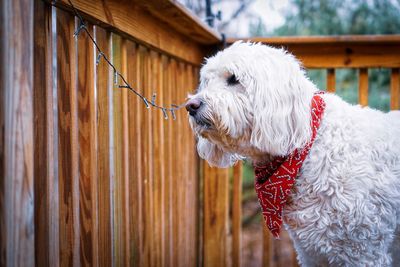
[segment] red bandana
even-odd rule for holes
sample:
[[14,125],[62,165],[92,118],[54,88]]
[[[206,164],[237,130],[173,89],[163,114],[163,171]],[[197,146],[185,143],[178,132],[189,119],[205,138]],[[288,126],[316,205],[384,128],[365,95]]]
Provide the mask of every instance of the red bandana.
[[279,238],[279,235],[282,223],[282,211],[293,186],[299,171],[304,161],[307,156],[314,141],[322,118],[325,107],[325,103],[321,96],[319,96],[320,92],[319,92],[312,98],[311,109],[311,119],[312,136],[310,142],[306,144],[304,148],[300,150],[296,150],[286,157],[277,157],[275,158],[264,166],[256,166],[254,167],[256,179],[255,180],[255,187],[261,207],[263,211],[263,216],[267,226],[273,234],[275,238]]

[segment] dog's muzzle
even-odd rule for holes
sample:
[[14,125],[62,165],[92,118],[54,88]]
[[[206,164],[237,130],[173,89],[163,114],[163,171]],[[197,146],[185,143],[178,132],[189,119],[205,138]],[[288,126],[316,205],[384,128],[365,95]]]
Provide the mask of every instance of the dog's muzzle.
[[188,101],[185,106],[187,111],[188,111],[191,116],[195,116],[198,112],[202,106],[203,104],[203,102],[199,99],[193,98]]
[[187,110],[191,117],[198,126],[206,127],[208,129],[211,125],[211,124],[210,120],[205,117],[205,114],[203,110],[205,105],[204,106],[204,102],[201,99],[197,98],[192,98],[187,102],[185,106]]

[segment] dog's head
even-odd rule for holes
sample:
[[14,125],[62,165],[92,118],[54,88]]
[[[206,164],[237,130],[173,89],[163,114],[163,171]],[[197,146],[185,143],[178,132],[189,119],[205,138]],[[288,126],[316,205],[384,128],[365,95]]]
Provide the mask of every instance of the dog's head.
[[302,147],[309,140],[310,134],[310,111],[309,104],[316,87],[305,77],[304,72],[296,59],[285,51],[260,44],[237,42],[228,48],[207,59],[200,73],[200,84],[196,94],[189,96],[189,100],[186,105],[191,126],[198,138],[197,148],[200,156],[205,159],[212,165],[223,167],[230,166],[238,159],[242,157],[252,157],[258,155],[281,156],[286,155],[296,148]]

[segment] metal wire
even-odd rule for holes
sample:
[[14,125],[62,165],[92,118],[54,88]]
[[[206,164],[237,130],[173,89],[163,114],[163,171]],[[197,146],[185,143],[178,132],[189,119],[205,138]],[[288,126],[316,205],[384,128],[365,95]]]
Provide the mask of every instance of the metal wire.
[[[169,111],[174,121],[176,118],[175,111],[180,109],[186,105],[184,104],[178,105],[172,104],[169,108],[161,106],[156,103],[156,94],[154,93],[150,102],[146,97],[141,94],[130,85],[125,78],[116,68],[111,62],[106,55],[101,49],[91,34],[86,26],[82,17],[71,1],[72,0],[68,0],[69,3],[75,15],[79,20],[79,25],[74,33],[74,37],[76,37],[80,34],[82,30],[85,31],[88,36],[95,46],[97,50],[98,54],[96,60],[96,65],[98,65],[102,57],[108,65],[113,69],[114,73],[114,81],[115,85],[119,88],[127,88],[142,100],[147,109],[151,107],[161,110],[165,119],[169,119],[168,113]],[[119,84],[119,78],[122,80],[123,84]]]

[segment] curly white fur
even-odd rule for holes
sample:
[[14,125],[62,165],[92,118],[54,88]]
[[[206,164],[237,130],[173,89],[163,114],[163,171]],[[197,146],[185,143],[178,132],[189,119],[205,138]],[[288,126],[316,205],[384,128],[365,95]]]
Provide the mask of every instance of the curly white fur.
[[[284,208],[284,222],[295,245],[301,266],[388,266],[392,265],[393,242],[400,219],[400,112],[383,113],[379,111],[349,104],[332,94],[325,94],[326,110],[316,139],[309,154],[302,167],[289,203]],[[262,163],[278,155],[286,155],[305,144],[310,138],[310,101],[317,88],[306,76],[297,60],[285,51],[260,44],[238,42],[208,60],[201,70],[200,86],[197,93],[189,97],[200,99],[203,104],[195,116],[190,116],[190,123],[198,138],[198,154],[212,165],[223,167],[230,166],[243,157],[253,160],[255,164]],[[228,83],[229,78],[234,74],[239,83]]]

